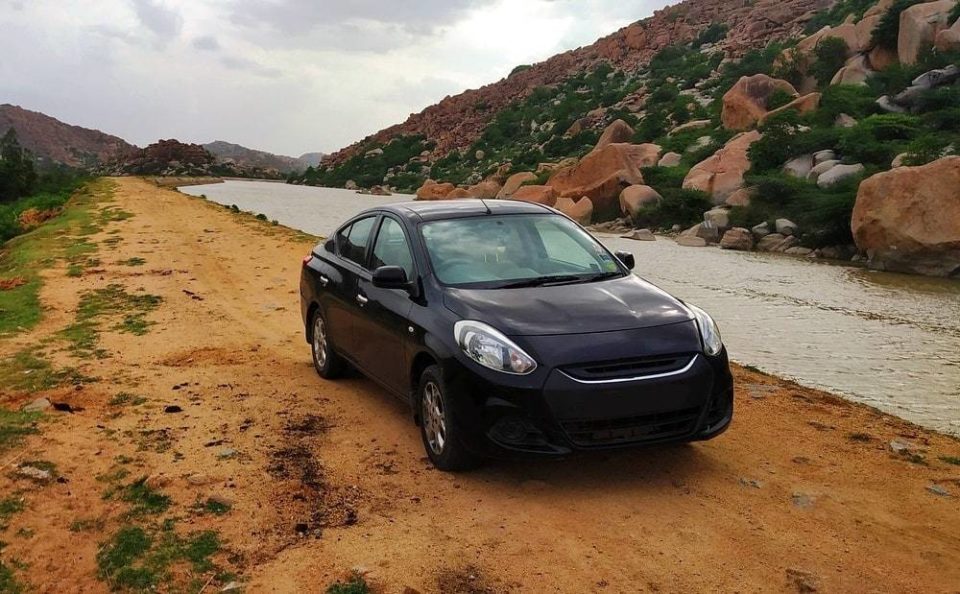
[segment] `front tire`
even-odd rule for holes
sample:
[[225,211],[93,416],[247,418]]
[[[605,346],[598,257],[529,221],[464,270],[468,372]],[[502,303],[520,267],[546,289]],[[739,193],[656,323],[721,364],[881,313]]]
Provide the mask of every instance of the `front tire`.
[[480,459],[465,448],[451,417],[449,403],[450,394],[443,379],[441,367],[433,365],[425,370],[421,376],[418,393],[418,400],[421,435],[426,452],[433,465],[439,470],[449,472],[472,469],[479,465]]
[[316,371],[323,379],[336,379],[342,375],[345,367],[345,361],[333,350],[325,321],[318,307],[313,314],[311,321],[311,346],[313,362]]

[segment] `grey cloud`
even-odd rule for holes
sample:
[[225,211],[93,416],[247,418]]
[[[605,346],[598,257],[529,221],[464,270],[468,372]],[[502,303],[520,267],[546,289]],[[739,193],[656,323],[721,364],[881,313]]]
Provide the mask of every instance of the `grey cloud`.
[[219,41],[214,36],[206,35],[194,39],[192,43],[193,47],[200,50],[211,51],[217,51],[221,48]]
[[494,0],[423,0],[413,3],[396,1],[384,2],[380,0],[356,0],[348,2],[337,0],[313,1],[309,0],[246,0],[235,3],[231,19],[236,23],[247,26],[258,26],[265,25],[281,33],[303,35],[322,27],[338,26],[351,21],[367,21],[375,23],[398,25],[412,34],[431,34],[437,27],[450,24],[469,9],[482,7],[493,4]]
[[175,37],[179,34],[183,24],[183,20],[179,13],[172,9],[166,7],[157,0],[132,0],[132,4],[139,19],[149,29],[162,41],[166,41]]
[[266,67],[252,60],[240,57],[232,56],[223,56],[220,61],[228,69],[248,72],[260,76],[270,78],[276,78],[282,75],[281,71],[275,68]]

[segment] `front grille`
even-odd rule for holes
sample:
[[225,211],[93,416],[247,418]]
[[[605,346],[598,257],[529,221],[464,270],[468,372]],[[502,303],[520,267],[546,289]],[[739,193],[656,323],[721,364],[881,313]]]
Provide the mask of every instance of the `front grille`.
[[635,358],[573,365],[563,367],[562,371],[575,379],[586,381],[604,381],[644,377],[679,371],[688,365],[694,355],[686,354]]
[[583,447],[614,445],[648,441],[657,441],[690,434],[694,431],[701,409],[696,407],[676,411],[656,413],[647,415],[605,420],[562,421],[561,426],[575,445]]

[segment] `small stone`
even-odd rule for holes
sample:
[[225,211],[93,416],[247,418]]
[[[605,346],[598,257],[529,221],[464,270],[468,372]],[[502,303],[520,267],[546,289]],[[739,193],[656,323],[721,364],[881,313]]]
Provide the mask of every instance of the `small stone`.
[[935,495],[943,497],[951,497],[952,495],[945,489],[939,485],[934,484],[927,487],[927,491]]
[[751,230],[755,237],[760,238],[764,237],[772,232],[771,231],[769,225],[766,221],[762,223],[754,226]]
[[817,152],[813,154],[814,164],[818,165],[826,161],[831,161],[836,160],[836,153],[832,150],[823,150]]
[[803,493],[795,492],[792,496],[792,503],[796,506],[805,509],[813,507],[814,503],[814,499],[810,496]]
[[171,478],[163,473],[151,475],[145,480],[145,485],[151,489],[155,490],[160,489],[166,486],[171,482]]
[[225,459],[234,458],[238,453],[236,449],[230,448],[222,448],[218,454],[218,458]]
[[778,233],[787,236],[792,235],[796,235],[798,231],[798,226],[788,219],[780,218],[775,221],[776,233]]
[[41,412],[48,409],[52,407],[52,403],[48,399],[44,398],[39,398],[24,406],[22,409],[25,412]]
[[906,441],[894,439],[889,442],[889,447],[892,452],[899,455],[912,454],[920,451],[920,448],[914,444]]
[[20,466],[17,471],[17,475],[39,482],[47,482],[53,479],[50,471],[26,465],[28,466]]
[[223,592],[238,592],[242,591],[242,584],[235,581],[231,581],[223,587],[220,591]]
[[754,479],[749,479],[742,477],[739,480],[739,482],[742,486],[754,488],[758,489],[762,488],[763,484],[762,482]]
[[656,238],[650,229],[638,229],[629,234],[622,236],[622,238],[627,239],[642,241],[655,241]]
[[178,405],[169,405],[164,408],[164,413],[178,413],[183,412],[183,408]]
[[818,592],[821,587],[819,578],[815,575],[806,571],[791,568],[786,570],[787,583],[791,586],[799,593],[809,593]]
[[235,504],[235,500],[228,496],[221,493],[217,493],[209,496],[208,499],[211,502],[224,506],[229,507],[233,507]]
[[186,481],[190,484],[196,486],[201,486],[209,484],[214,482],[212,478],[206,474],[200,473],[196,473],[186,477]]

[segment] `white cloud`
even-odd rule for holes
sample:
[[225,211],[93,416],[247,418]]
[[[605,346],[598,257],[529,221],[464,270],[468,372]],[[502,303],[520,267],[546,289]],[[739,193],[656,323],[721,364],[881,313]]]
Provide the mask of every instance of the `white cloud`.
[[429,0],[413,3],[390,1],[233,0],[101,0],[95,3],[65,3],[43,0],[26,3],[0,0],[0,55],[18,57],[0,61],[0,100],[47,113],[68,122],[98,128],[144,146],[162,137],[198,142],[220,139],[290,155],[314,150],[331,151],[399,121],[448,95],[492,82],[506,75],[515,65],[543,60],[552,54],[586,44],[648,14],[665,3],[660,0]]

